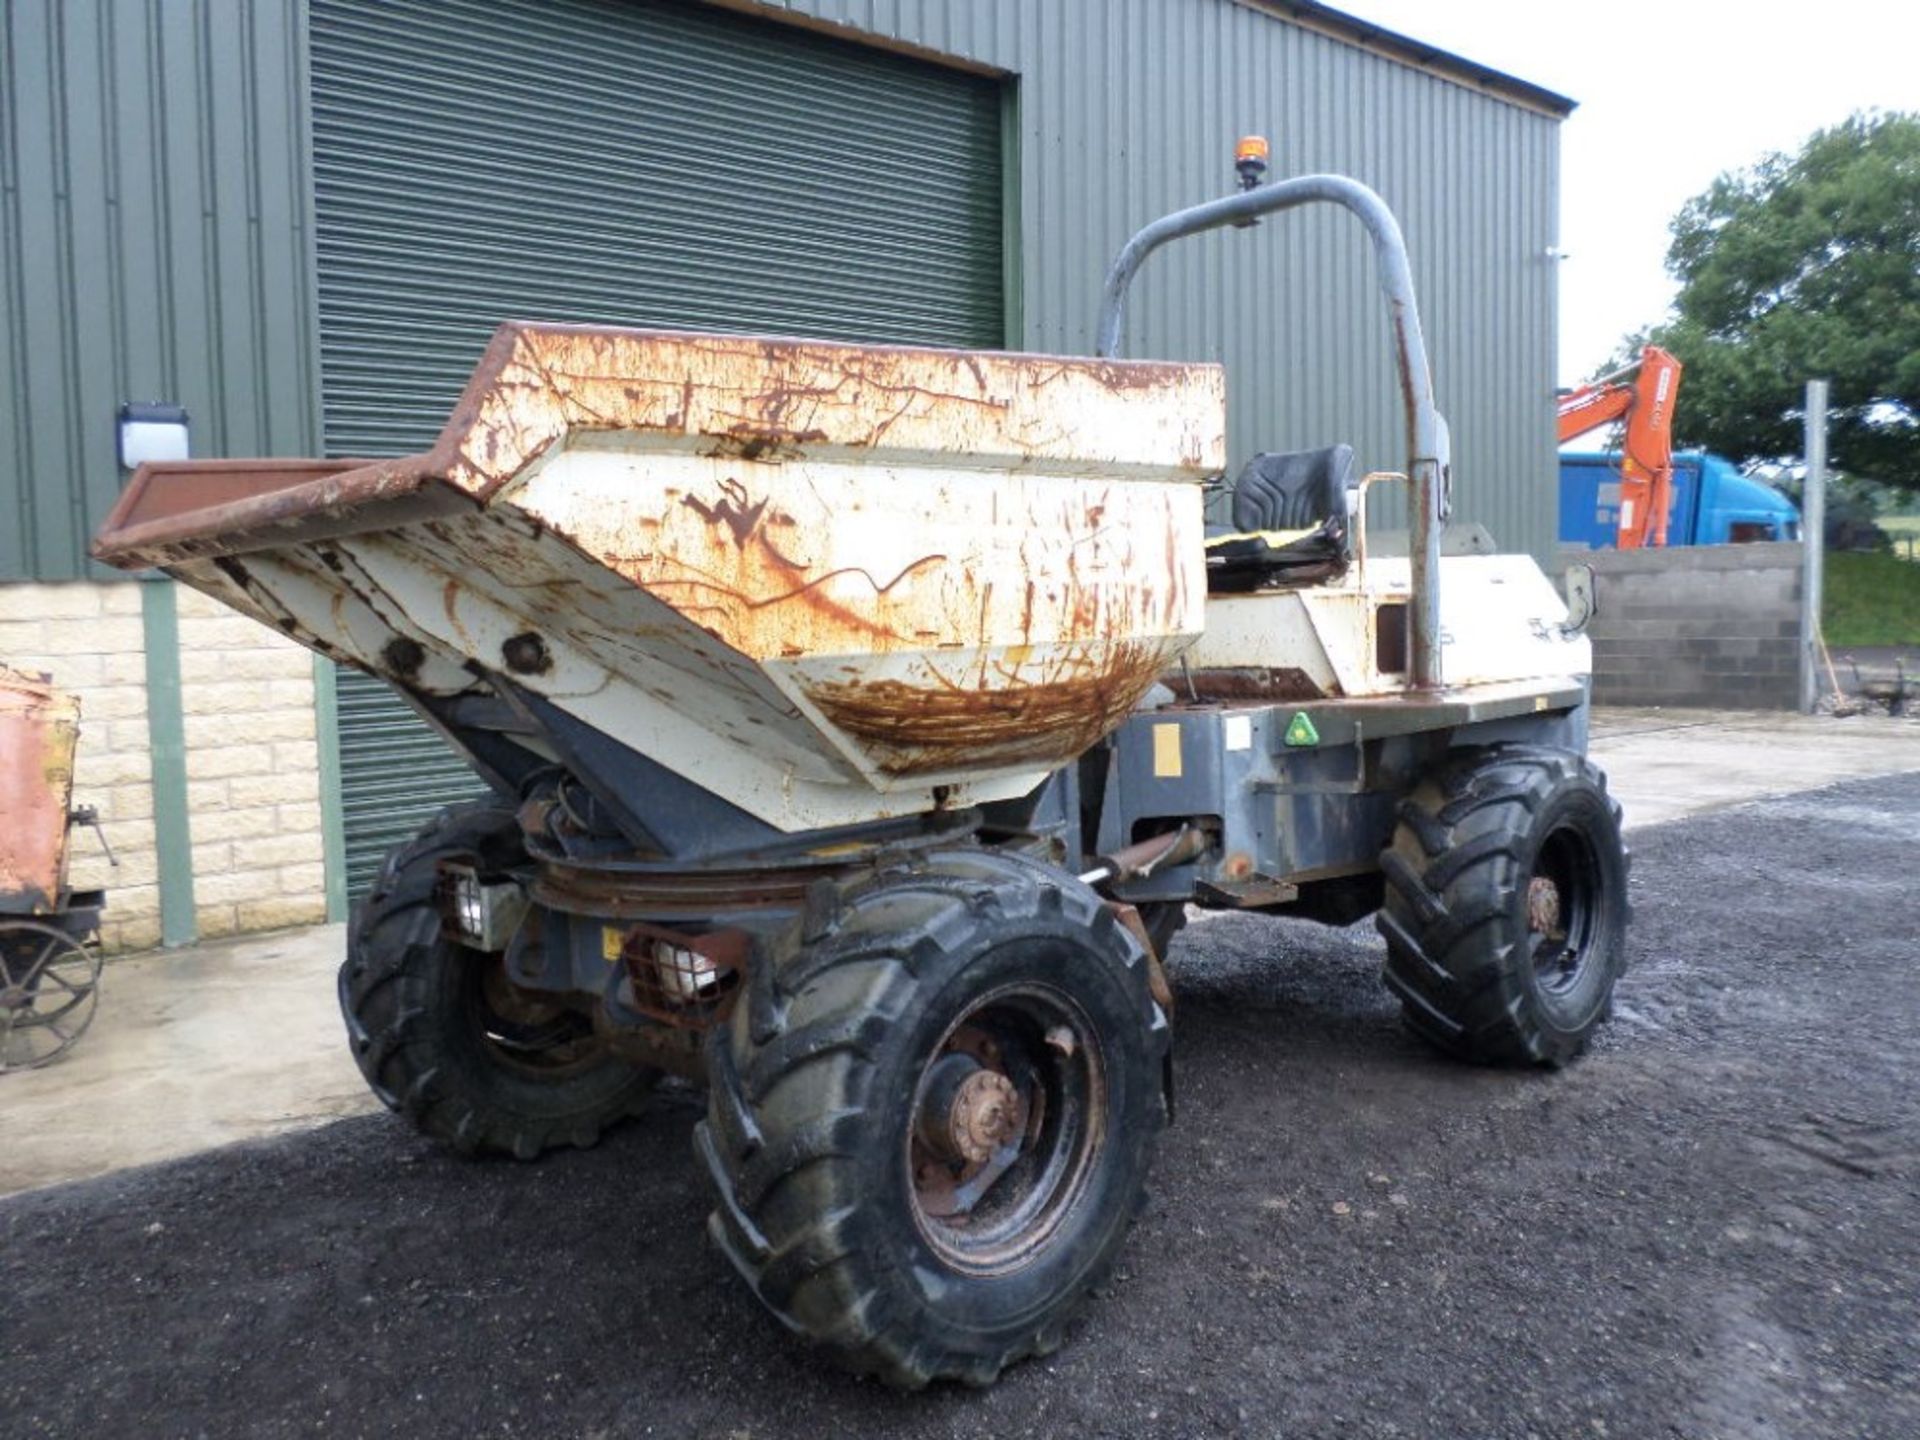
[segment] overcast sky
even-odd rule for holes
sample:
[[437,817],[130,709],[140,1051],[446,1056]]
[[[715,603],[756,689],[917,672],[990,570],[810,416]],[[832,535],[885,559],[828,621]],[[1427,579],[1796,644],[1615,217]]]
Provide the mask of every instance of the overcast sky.
[[1344,11],[1555,90],[1580,103],[1563,130],[1560,295],[1561,382],[1578,381],[1607,358],[1622,335],[1663,315],[1674,290],[1664,271],[1668,223],[1679,207],[1724,171],[1745,166],[1770,150],[1795,150],[1807,135],[1868,107],[1920,111],[1920,0],[1834,0],[1791,6],[1763,0],[1615,0],[1583,5],[1530,0],[1332,0]]

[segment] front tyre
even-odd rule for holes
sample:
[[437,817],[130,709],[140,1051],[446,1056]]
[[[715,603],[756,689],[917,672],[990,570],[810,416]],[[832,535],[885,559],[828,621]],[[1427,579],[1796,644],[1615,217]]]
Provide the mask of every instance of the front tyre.
[[461,947],[444,936],[433,894],[443,860],[496,868],[519,859],[519,829],[511,812],[485,802],[450,807],[388,858],[377,883],[354,911],[337,988],[354,1059],[376,1097],[421,1131],[463,1154],[500,1151],[528,1161],[557,1146],[590,1147],[605,1128],[640,1109],[656,1076],[608,1052],[587,1017],[509,983],[502,958]]
[[1111,1266],[1141,1202],[1153,1144],[1164,1120],[1161,1089],[1168,1023],[1149,993],[1147,955],[1095,895],[1071,877],[1018,855],[956,850],[849,894],[826,935],[757,966],[731,1019],[709,1043],[710,1110],[696,1137],[717,1194],[709,1231],[764,1304],[792,1329],[831,1347],[849,1367],[910,1389],[943,1378],[988,1384],[1011,1362],[1058,1346],[1069,1318]]
[[1398,995],[1409,1027],[1440,1049],[1470,1060],[1560,1066],[1580,1054],[1609,1012],[1614,986],[1625,964],[1628,857],[1621,838],[1620,812],[1597,768],[1578,755],[1553,749],[1504,746],[1462,752],[1402,801],[1393,842],[1382,858],[1386,898],[1377,923],[1387,942],[1386,983]]

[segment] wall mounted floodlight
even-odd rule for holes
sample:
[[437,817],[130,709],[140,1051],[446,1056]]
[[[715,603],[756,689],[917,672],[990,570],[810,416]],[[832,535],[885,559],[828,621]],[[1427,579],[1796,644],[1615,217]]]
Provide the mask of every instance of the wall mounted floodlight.
[[120,464],[130,470],[149,461],[182,460],[190,458],[190,423],[187,411],[180,406],[153,402],[132,402],[121,404],[118,414],[117,446]]

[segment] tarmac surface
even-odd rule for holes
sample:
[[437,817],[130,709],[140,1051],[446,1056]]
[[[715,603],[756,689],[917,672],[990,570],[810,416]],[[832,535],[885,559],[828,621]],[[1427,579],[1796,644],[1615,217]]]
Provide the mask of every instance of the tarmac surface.
[[454,1161],[383,1116],[367,1116],[0,1201],[0,1435],[485,1437],[1079,1436],[1912,1437],[1920,1432],[1920,999],[1914,854],[1920,843],[1920,775],[1905,774],[1720,811],[1635,833],[1633,966],[1594,1053],[1559,1075],[1489,1071],[1438,1060],[1405,1035],[1377,978],[1380,948],[1369,925],[1340,932],[1243,916],[1203,920],[1176,944],[1181,1117],[1160,1148],[1153,1197],[1112,1281],[1058,1355],[1016,1368],[994,1389],[898,1395],[836,1373],[765,1317],[701,1236],[707,1201],[688,1150],[696,1101],[677,1094],[596,1149],[525,1165]]

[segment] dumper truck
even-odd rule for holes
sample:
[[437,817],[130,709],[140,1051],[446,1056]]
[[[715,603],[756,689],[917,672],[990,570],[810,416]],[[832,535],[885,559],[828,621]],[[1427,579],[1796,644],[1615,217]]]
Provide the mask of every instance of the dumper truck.
[[[102,561],[160,569],[330,658],[385,679],[472,764],[491,796],[447,811],[394,853],[353,915],[338,991],[353,1056],[379,1100],[458,1152],[520,1156],[592,1143],[668,1073],[697,1077],[708,1097],[693,1147],[712,1189],[711,1240],[783,1325],[891,1384],[990,1383],[1010,1362],[1052,1350],[1122,1247],[1174,1100],[1176,1001],[1166,951],[1189,906],[1350,924],[1377,912],[1386,981],[1418,1036],[1465,1060],[1559,1067],[1581,1052],[1603,1019],[1625,956],[1627,859],[1616,805],[1586,753],[1590,648],[1577,615],[1530,557],[1442,552],[1454,475],[1400,226],[1377,194],[1340,175],[1254,185],[1147,225],[1120,251],[1102,293],[1098,355],[1088,358],[510,322],[498,329],[433,449],[404,459],[189,460],[142,466],[96,539]],[[1232,485],[1230,526],[1207,526],[1204,491],[1226,471],[1225,379],[1219,366],[1120,358],[1126,296],[1145,259],[1171,241],[1310,204],[1340,205],[1362,224],[1379,267],[1407,427],[1405,470],[1358,474],[1350,446],[1251,456]],[[1368,552],[1365,496],[1380,485],[1410,493],[1406,554]]]

